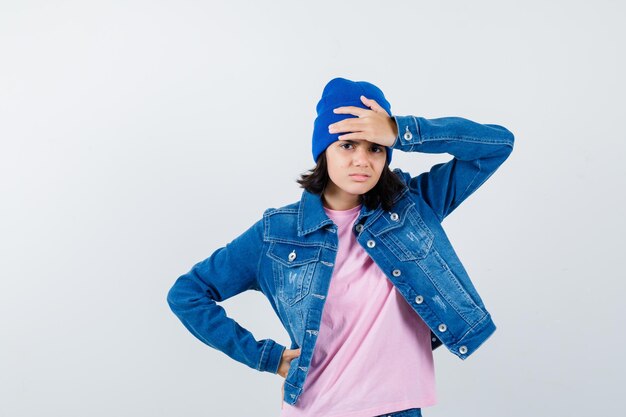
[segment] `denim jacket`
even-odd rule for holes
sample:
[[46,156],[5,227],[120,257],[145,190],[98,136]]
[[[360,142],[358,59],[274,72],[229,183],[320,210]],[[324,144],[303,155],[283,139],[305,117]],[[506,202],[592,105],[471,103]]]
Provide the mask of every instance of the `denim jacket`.
[[[431,331],[433,350],[442,344],[460,359],[468,358],[494,331],[496,327],[440,223],[492,175],[513,150],[514,135],[500,125],[481,124],[459,117],[429,119],[413,116],[393,116],[398,128],[398,135],[392,147],[406,152],[449,153],[452,159],[414,177],[400,169],[393,170],[407,187],[396,197],[391,210],[362,208],[352,229],[357,241],[380,268]],[[252,333],[227,315],[220,302],[247,290],[262,291],[289,334],[292,349],[301,348],[300,356],[292,360],[284,385],[284,401],[293,405],[300,396],[313,354],[338,247],[337,227],[325,213],[320,196],[304,190],[300,200],[284,207],[267,209],[259,220],[239,236],[197,264],[176,280],[166,296],[169,306],[191,333],[204,343],[223,352],[231,358],[257,370],[277,373],[283,351],[286,347],[271,339],[256,340]]]

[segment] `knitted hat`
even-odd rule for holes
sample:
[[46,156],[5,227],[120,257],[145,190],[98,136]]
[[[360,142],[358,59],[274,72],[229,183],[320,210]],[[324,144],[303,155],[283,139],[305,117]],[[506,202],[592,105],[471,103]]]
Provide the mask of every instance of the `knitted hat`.
[[[355,106],[370,110],[369,108],[364,105],[360,98],[361,95],[374,100],[391,116],[391,108],[382,91],[377,87],[369,82],[361,81],[353,81],[343,78],[338,77],[329,81],[324,88],[321,98],[316,107],[317,113],[317,117],[314,123],[314,128],[312,140],[312,146],[313,158],[316,163],[320,154],[324,152],[329,145],[338,140],[338,136],[347,133],[345,132],[331,134],[328,130],[329,125],[344,119],[358,117],[351,114],[334,114],[333,109],[344,106]],[[387,163],[391,162],[392,148],[386,146],[387,154]]]

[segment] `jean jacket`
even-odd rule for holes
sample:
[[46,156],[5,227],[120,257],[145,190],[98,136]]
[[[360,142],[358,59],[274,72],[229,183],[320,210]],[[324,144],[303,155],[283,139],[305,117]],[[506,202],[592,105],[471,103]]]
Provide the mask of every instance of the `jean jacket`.
[[[393,116],[398,128],[398,135],[392,147],[406,152],[449,153],[454,157],[447,162],[433,165],[430,170],[414,177],[400,169],[393,170],[406,186],[396,197],[391,210],[362,208],[352,229],[357,241],[386,275],[406,301],[431,329],[433,350],[442,344],[461,360],[467,358],[494,332],[496,327],[440,223],[492,175],[513,150],[514,135],[500,125],[478,123],[459,117],[429,119],[413,116]],[[166,297],[170,308],[192,334],[207,345],[256,370],[277,373],[283,351],[286,347],[271,339],[256,340],[252,333],[227,315],[220,302],[247,290],[262,291],[290,336],[291,349],[301,348],[300,356],[292,360],[284,385],[284,401],[293,405],[300,396],[314,350],[338,247],[337,226],[325,214],[320,196],[304,190],[300,200],[284,207],[267,209],[259,220],[239,236],[198,263],[174,282]]]

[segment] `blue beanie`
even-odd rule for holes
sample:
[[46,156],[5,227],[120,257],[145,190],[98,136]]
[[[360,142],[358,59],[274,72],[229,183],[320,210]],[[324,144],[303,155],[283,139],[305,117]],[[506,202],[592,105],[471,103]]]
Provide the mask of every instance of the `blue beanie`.
[[[329,81],[324,88],[321,98],[316,107],[317,113],[317,117],[314,123],[314,128],[312,140],[312,146],[313,158],[316,163],[320,154],[324,152],[329,145],[338,140],[339,133],[331,134],[328,130],[329,125],[344,119],[358,117],[351,114],[334,114],[333,109],[344,106],[355,106],[371,110],[363,104],[360,98],[361,95],[374,100],[391,116],[391,108],[382,91],[377,87],[369,82],[361,81],[353,81],[343,78],[338,77]],[[390,147],[386,147],[387,153],[387,164],[391,162],[392,150]],[[348,132],[341,132],[342,136]]]

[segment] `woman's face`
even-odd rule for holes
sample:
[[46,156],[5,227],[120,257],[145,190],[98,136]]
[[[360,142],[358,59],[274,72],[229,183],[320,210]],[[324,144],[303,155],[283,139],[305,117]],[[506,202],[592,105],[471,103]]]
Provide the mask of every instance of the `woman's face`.
[[336,196],[347,201],[354,201],[358,196],[366,193],[376,185],[385,166],[387,149],[383,146],[366,140],[340,140],[332,143],[326,150],[327,169],[330,180],[327,185],[326,190]]

